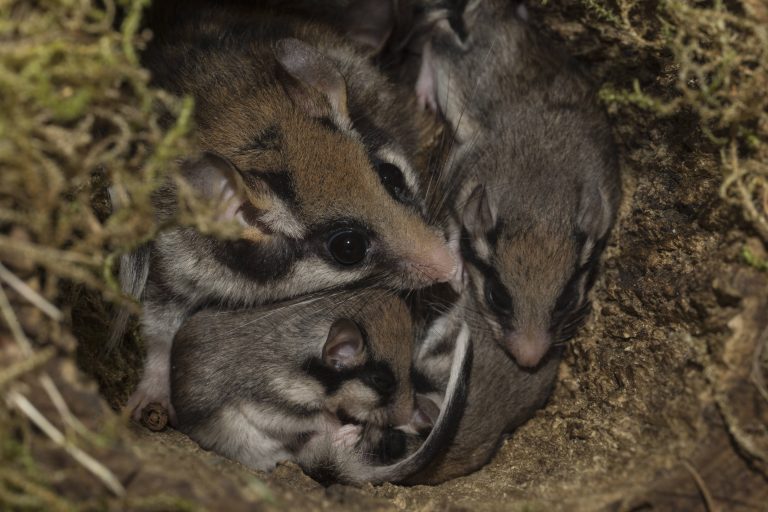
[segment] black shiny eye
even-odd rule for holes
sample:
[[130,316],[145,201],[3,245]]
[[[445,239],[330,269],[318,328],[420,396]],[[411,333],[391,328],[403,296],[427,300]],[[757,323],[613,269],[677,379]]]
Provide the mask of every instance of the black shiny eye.
[[376,167],[380,180],[390,194],[396,199],[405,192],[406,188],[405,179],[401,170],[396,165],[385,162],[377,162]]
[[512,310],[512,298],[504,285],[500,282],[494,279],[486,279],[485,286],[485,295],[488,303],[494,311],[500,314],[509,314]]
[[348,229],[333,232],[329,238],[327,244],[328,249],[332,257],[341,265],[350,266],[359,263],[365,258],[368,248],[368,240],[366,236],[360,232]]

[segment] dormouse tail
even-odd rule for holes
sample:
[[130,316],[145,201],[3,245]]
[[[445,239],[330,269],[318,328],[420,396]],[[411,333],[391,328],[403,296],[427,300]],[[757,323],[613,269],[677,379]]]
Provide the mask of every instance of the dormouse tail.
[[[120,258],[119,280],[122,291],[127,295],[137,300],[141,299],[147,280],[149,271],[150,253],[149,244],[144,244],[132,252],[124,255]],[[107,346],[108,351],[114,350],[119,345],[126,333],[131,315],[129,309],[123,306],[118,306],[111,319],[109,336]]]
[[450,374],[444,400],[438,417],[429,435],[419,449],[407,458],[392,465],[369,467],[360,480],[376,483],[389,482],[401,482],[425,467],[450,443],[457,429],[465,407],[468,390],[468,383],[473,354],[469,327],[464,322],[456,340]]

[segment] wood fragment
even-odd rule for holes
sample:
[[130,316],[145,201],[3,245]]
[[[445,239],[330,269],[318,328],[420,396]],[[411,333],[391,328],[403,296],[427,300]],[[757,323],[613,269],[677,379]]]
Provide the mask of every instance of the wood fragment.
[[160,403],[152,402],[142,409],[141,424],[150,430],[156,432],[164,430],[168,423],[168,412]]

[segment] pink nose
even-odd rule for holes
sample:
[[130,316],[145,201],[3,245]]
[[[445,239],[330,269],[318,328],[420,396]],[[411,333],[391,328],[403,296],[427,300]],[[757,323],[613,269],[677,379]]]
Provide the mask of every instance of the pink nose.
[[407,260],[407,263],[415,267],[417,275],[427,284],[447,282],[452,282],[457,279],[457,273],[460,268],[458,261],[458,255],[445,245],[440,244],[432,247],[427,251],[419,251],[417,247],[415,251],[417,253]]
[[537,333],[514,333],[507,337],[505,344],[505,348],[512,356],[520,366],[527,367],[534,367],[538,365],[549,350],[551,343],[549,336],[542,331]]

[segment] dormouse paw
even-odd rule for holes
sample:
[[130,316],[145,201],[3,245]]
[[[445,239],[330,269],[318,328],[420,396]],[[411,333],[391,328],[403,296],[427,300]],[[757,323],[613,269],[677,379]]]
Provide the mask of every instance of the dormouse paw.
[[131,412],[131,418],[135,421],[141,423],[148,428],[152,430],[162,430],[165,425],[161,417],[163,412],[165,412],[167,420],[173,426],[177,425],[177,420],[175,411],[170,401],[169,393],[163,393],[156,389],[151,391],[145,390],[140,386],[130,397],[126,405],[126,409]]
[[358,425],[348,424],[342,426],[331,434],[331,440],[334,447],[345,449],[353,449],[358,443],[362,436],[362,427]]

